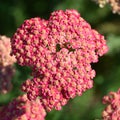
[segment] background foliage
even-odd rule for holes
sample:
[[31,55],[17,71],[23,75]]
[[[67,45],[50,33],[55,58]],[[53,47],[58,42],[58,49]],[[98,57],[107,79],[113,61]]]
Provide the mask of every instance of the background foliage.
[[[18,27],[22,24],[25,19],[27,19],[38,16],[45,19],[48,19],[51,12],[55,10],[61,9],[65,10],[66,9],[76,9],[80,12],[81,16],[89,22],[93,28],[97,29],[100,33],[105,35],[109,47],[109,51],[108,54],[103,57],[99,59],[99,62],[91,66],[96,70],[96,76],[94,80],[94,87],[90,90],[89,90],[80,97],[77,97],[69,102],[61,111],[53,111],[47,114],[46,120],[96,120],[101,119],[101,113],[104,107],[102,104],[102,97],[106,94],[111,91],[117,91],[117,90],[120,86],[120,31],[120,15],[114,14],[113,15],[109,6],[105,6],[105,7],[101,9],[95,3],[90,0],[28,0],[0,0],[0,34],[2,35],[6,35],[10,37],[13,35],[17,28]],[[5,95],[0,95],[0,104],[1,106],[6,104],[14,98],[21,94],[20,90],[20,86],[23,81],[30,77],[31,70],[29,68],[23,67],[20,66],[16,64],[15,66],[16,68],[16,73],[12,80],[12,82],[14,86],[12,91]]]

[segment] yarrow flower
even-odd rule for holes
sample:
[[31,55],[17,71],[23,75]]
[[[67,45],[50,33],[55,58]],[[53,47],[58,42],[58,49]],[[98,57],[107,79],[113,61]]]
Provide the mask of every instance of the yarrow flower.
[[111,5],[113,13],[117,13],[120,14],[120,0],[109,0],[109,4]]
[[11,48],[10,38],[9,38],[5,36],[0,36],[0,93],[4,94],[11,90],[12,87],[11,80],[14,74],[15,70],[13,67],[13,65],[16,61],[15,57],[14,56],[10,56]]
[[42,105],[49,111],[54,108],[60,110],[62,106],[66,104],[70,98],[74,98],[77,95],[81,96],[86,90],[92,88],[93,84],[92,80],[95,76],[95,71],[92,69],[90,64],[98,62],[98,57],[106,53],[108,50],[106,43],[103,36],[93,29],[91,27],[80,15],[76,10],[67,10],[65,11],[59,10],[51,13],[49,20],[44,20],[40,18],[32,18],[28,20],[25,20],[23,24],[18,28],[16,32],[13,36],[11,40],[12,44],[12,54],[16,56],[18,63],[23,66],[30,66],[33,72],[32,73],[33,79],[29,79],[23,84],[22,89],[23,91],[27,92],[28,98],[31,100],[36,99],[39,95]]
[[99,4],[99,7],[103,8],[106,4],[107,4],[108,0],[92,0]]
[[107,105],[103,112],[102,113],[103,120],[120,120],[120,89],[116,92],[111,92],[107,95],[103,97],[103,104],[106,104]]
[[11,51],[11,47],[10,38],[9,38],[5,36],[1,36],[0,34],[0,66],[6,66],[13,65],[16,61],[16,60],[14,56],[10,56]]
[[1,108],[0,113],[0,120],[44,120],[44,119],[46,115],[46,113],[44,109],[41,104],[39,99],[37,99],[34,101],[29,101],[26,94],[25,95],[19,96],[19,97],[15,99],[6,106]]
[[3,67],[0,66],[0,94],[5,94],[9,92],[12,88],[12,85],[11,80],[15,72],[15,68],[14,70],[13,66],[9,66]]
[[109,4],[112,8],[113,13],[117,13],[120,14],[120,0],[93,0],[96,1],[98,3],[101,8],[105,6],[107,4]]

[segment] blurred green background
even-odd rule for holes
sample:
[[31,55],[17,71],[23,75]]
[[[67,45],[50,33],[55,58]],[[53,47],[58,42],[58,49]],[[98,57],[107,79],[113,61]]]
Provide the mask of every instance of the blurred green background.
[[[101,113],[104,107],[102,104],[102,97],[111,91],[117,91],[117,90],[120,86],[120,15],[114,14],[113,15],[111,9],[108,5],[103,8],[99,8],[97,4],[90,0],[0,0],[0,34],[2,35],[6,35],[9,37],[11,37],[19,26],[22,24],[25,19],[27,19],[38,16],[45,19],[48,19],[51,12],[55,10],[61,9],[65,10],[66,9],[74,9],[78,10],[83,18],[91,24],[92,28],[94,28],[98,30],[101,34],[104,34],[106,39],[107,39],[107,43],[109,47],[109,52],[104,57],[100,58],[98,63],[92,65],[93,67],[96,71],[96,76],[94,79],[94,87],[86,92],[80,97],[76,97],[75,99],[69,101],[69,102],[66,106],[65,105],[61,111],[55,111],[55,110],[47,114],[46,119],[47,120],[100,120],[101,118]],[[26,67],[22,67],[16,64],[15,66],[16,68],[16,73],[12,80],[12,82],[14,86],[12,91],[5,95],[0,95],[0,106],[7,104],[10,101],[14,98],[21,94],[20,90],[20,86],[23,81],[30,77],[31,70],[30,69]]]

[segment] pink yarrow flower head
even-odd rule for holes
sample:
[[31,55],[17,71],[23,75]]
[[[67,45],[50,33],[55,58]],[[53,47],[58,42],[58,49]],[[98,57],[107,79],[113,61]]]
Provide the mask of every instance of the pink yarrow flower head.
[[7,93],[12,89],[12,85],[11,81],[13,76],[14,76],[15,70],[13,67],[14,66],[9,66],[1,67],[0,65],[0,94],[6,94]]
[[107,95],[103,97],[103,104],[106,104],[106,106],[103,112],[102,111],[102,116],[103,120],[120,120],[120,89],[116,92],[111,92]]
[[14,56],[10,56],[11,51],[11,47],[10,38],[9,38],[5,36],[1,36],[0,34],[0,66],[6,66],[13,65],[16,61],[16,60]]
[[102,9],[106,4],[109,4],[111,6],[112,10],[113,13],[117,13],[120,14],[120,0],[92,0],[99,4],[99,5]]
[[44,119],[46,115],[46,113],[42,105],[41,104],[39,99],[37,99],[34,101],[29,101],[26,94],[25,95],[19,96],[19,97],[15,99],[6,106],[1,108],[0,113],[0,120],[44,120]]
[[4,94],[11,90],[12,86],[11,80],[14,74],[15,70],[13,67],[13,65],[16,61],[15,57],[14,56],[10,56],[11,48],[10,38],[9,38],[5,36],[0,36],[0,94]]
[[98,62],[98,57],[106,53],[108,50],[104,36],[103,36],[93,29],[91,27],[80,15],[76,10],[70,10],[62,11],[64,10],[59,10],[51,13],[49,20],[44,20],[40,18],[32,18],[28,20],[25,20],[23,24],[18,28],[16,32],[13,36],[11,40],[12,44],[12,52],[16,57],[19,64],[23,66],[31,66],[33,73],[32,73],[34,79],[30,79],[25,82],[22,87],[23,91],[28,92],[28,99],[36,99],[36,97],[40,96],[41,101],[45,108],[49,111],[54,108],[60,111],[61,106],[65,105],[70,98],[74,98],[77,95],[81,96],[83,92],[84,92],[88,89],[92,88],[93,84],[92,80],[95,76],[95,71],[92,69],[90,64],[93,63]]
[[118,13],[120,16],[120,0],[109,0],[109,3],[112,8],[113,13]]

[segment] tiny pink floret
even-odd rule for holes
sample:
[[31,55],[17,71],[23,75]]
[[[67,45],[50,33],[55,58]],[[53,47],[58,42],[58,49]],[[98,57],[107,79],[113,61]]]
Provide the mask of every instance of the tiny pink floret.
[[68,102],[70,98],[74,98],[77,95],[81,96],[86,90],[92,88],[93,84],[93,80],[92,80],[95,76],[95,71],[92,69],[90,64],[93,63],[98,62],[98,57],[103,55],[108,51],[108,47],[106,46],[106,42],[103,36],[96,31],[92,29],[90,25],[84,20],[76,10],[67,10],[65,11],[59,10],[51,13],[49,20],[44,20],[40,18],[32,18],[28,20],[25,20],[23,24],[18,28],[16,32],[13,36],[11,40],[12,44],[12,50],[13,48],[12,54],[14,54],[19,64],[23,66],[31,66],[32,70],[33,79],[27,81],[23,84],[22,89],[23,91],[27,92],[28,97],[30,100],[35,99],[40,96],[41,101],[45,108],[50,111],[54,108],[58,110]]

